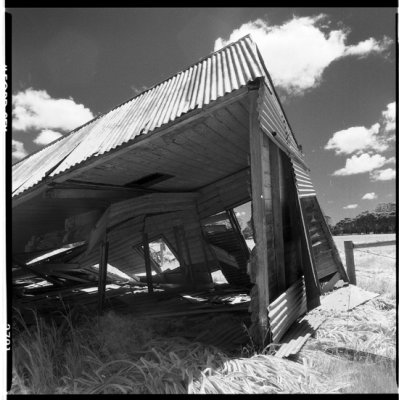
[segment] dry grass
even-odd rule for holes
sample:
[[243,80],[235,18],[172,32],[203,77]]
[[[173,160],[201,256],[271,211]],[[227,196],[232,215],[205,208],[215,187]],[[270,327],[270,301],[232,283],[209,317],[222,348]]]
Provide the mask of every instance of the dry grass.
[[[60,327],[37,318],[35,326],[29,329],[23,326],[13,332],[13,383],[10,394],[113,394],[165,394],[204,393],[208,394],[233,393],[396,393],[396,309],[395,266],[389,259],[365,253],[355,258],[359,286],[383,295],[350,311],[332,314],[309,341],[298,357],[299,362],[273,357],[265,351],[258,353],[250,346],[242,349],[240,357],[228,356],[218,348],[172,336],[185,328],[182,319],[170,320],[159,320],[139,319],[111,312],[100,318],[82,318],[82,313],[67,317]],[[351,349],[352,359],[341,354],[327,353],[327,349],[339,348]],[[352,240],[341,236],[338,246],[344,261],[343,240]],[[378,248],[381,253],[389,256],[394,254],[394,249]],[[377,239],[368,237],[372,241]]]
[[[365,249],[354,249],[354,255],[357,281],[357,285],[363,289],[386,295],[389,299],[396,299],[396,246],[390,244],[390,246],[363,248]],[[372,235],[354,235],[334,236],[334,240],[336,244],[342,260],[345,266],[344,241],[350,240],[356,243],[364,243],[382,241],[395,240],[395,234],[376,234]]]
[[[397,393],[396,370],[396,302],[387,297],[383,296],[374,299],[350,311],[332,314],[316,332],[315,338],[308,341],[301,353],[300,358],[305,359],[311,368],[322,373],[331,380],[342,382],[343,386],[342,393]],[[336,352],[337,348],[345,349],[343,353]]]
[[72,322],[71,318],[66,318],[64,326],[58,328],[39,319],[33,329],[23,328],[18,334],[14,334],[13,349],[13,385],[10,393],[39,394],[60,393],[81,394],[119,393],[143,394],[226,393],[312,393],[337,392],[340,388],[337,382],[328,382],[323,375],[310,369],[305,365],[288,360],[281,360],[266,354],[257,354],[247,357],[230,357],[215,347],[188,341],[182,338],[160,336],[169,328],[171,322],[163,323],[146,320],[138,320],[110,312],[97,320],[89,319],[81,321],[77,324]]
[[[396,246],[375,247],[355,250],[354,252],[357,280],[357,285],[362,288],[382,295],[347,312],[336,313],[330,314],[328,318],[316,332],[314,338],[310,339],[300,353],[299,359],[306,362],[311,369],[320,372],[331,381],[341,382],[342,386],[341,393],[397,393],[396,348],[397,341],[396,294]],[[395,235],[363,235],[335,236],[334,239],[343,262],[345,265],[344,241],[349,240],[359,243],[391,240],[395,240]],[[345,352],[338,353],[337,348],[345,349]]]

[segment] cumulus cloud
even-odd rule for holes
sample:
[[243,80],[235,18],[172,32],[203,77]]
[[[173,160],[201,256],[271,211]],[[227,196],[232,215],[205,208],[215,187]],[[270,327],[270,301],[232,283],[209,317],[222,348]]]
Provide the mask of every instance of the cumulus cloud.
[[325,147],[326,150],[334,150],[336,154],[351,154],[357,151],[372,149],[378,151],[383,151],[387,150],[389,146],[378,136],[380,128],[380,124],[376,123],[369,128],[358,126],[339,131],[334,134],[332,138],[330,138]]
[[372,181],[385,181],[392,180],[396,178],[396,172],[395,170],[391,168],[386,168],[388,169],[373,171],[370,176]]
[[19,160],[27,156],[27,153],[24,147],[24,144],[20,141],[14,140],[13,138],[12,143],[12,157],[17,160]]
[[320,14],[312,17],[294,17],[281,25],[271,25],[261,19],[247,22],[231,33],[228,39],[218,38],[215,42],[214,48],[217,50],[229,43],[237,40],[247,34],[251,34],[261,53],[275,85],[286,90],[290,94],[302,94],[306,91],[320,84],[324,70],[334,61],[344,57],[352,56],[363,57],[373,53],[382,53],[394,42],[386,36],[380,41],[370,38],[353,45],[346,45],[349,28],[333,30],[328,26],[327,15]]
[[367,55],[372,52],[380,53],[387,49],[393,42],[390,38],[384,36],[383,41],[378,41],[373,38],[370,38],[361,42],[356,45],[348,46],[345,50],[345,55],[354,55],[358,56],[363,57]]
[[392,179],[394,170],[390,168],[372,173],[374,171],[387,164],[396,163],[395,157],[387,158],[376,152],[380,153],[393,150],[395,124],[396,112],[395,114],[396,102],[388,103],[386,110],[381,113],[381,119],[369,128],[362,126],[351,127],[334,133],[325,146],[325,150],[332,150],[338,155],[348,155],[353,154],[351,158],[347,158],[345,167],[334,172],[333,175],[351,175],[368,172],[372,181],[381,180],[388,180]]
[[39,130],[46,129],[57,129],[63,131],[69,131],[79,126],[93,118],[92,112],[81,104],[77,104],[72,98],[68,99],[57,99],[53,98],[44,90],[37,90],[30,88],[13,95],[13,108],[12,112],[13,120],[13,128],[16,130],[25,131],[31,129]]
[[39,134],[33,141],[35,144],[40,145],[46,145],[50,143],[63,136],[62,134],[56,131],[48,130],[44,130],[39,133]]
[[387,105],[387,109],[382,112],[384,120],[384,124],[386,132],[393,131],[394,131],[396,127],[395,118],[396,120],[396,102],[392,102]]
[[377,198],[378,197],[375,192],[369,192],[371,193],[366,193],[362,198],[362,199],[367,200],[372,200]]
[[358,207],[358,204],[350,204],[348,205],[343,207],[343,209],[354,209]]
[[341,176],[358,174],[372,171],[381,167],[386,164],[388,160],[385,157],[378,154],[370,155],[367,153],[359,155],[354,155],[350,158],[346,160],[346,164],[344,168],[334,171],[333,175],[337,176]]

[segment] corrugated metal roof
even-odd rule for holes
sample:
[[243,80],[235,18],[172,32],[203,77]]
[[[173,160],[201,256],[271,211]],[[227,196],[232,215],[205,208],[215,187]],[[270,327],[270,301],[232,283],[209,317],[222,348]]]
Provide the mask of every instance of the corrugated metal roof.
[[76,129],[66,136],[22,160],[13,166],[13,196],[17,196],[40,182],[46,177],[54,177],[72,168],[89,159],[100,156],[132,140],[139,135],[149,133],[166,124],[195,109],[200,108],[225,95],[244,86],[249,82],[262,77],[270,84],[264,64],[256,45],[248,35],[212,54],[190,67],[113,109],[106,114],[98,117]]

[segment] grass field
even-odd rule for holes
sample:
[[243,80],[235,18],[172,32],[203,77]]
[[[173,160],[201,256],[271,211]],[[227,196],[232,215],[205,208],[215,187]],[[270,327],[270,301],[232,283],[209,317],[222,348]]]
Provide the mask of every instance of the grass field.
[[[391,246],[373,247],[358,249],[354,248],[355,270],[356,270],[357,284],[364,289],[385,295],[392,299],[396,299],[396,246],[392,245]],[[369,235],[352,235],[334,236],[334,240],[336,244],[343,263],[345,265],[345,261],[344,242],[349,240],[355,243],[368,243],[380,241],[386,241],[395,240],[395,234],[373,234]]]
[[[81,313],[65,318],[65,323],[58,327],[39,319],[33,328],[13,327],[13,385],[10,394],[101,394],[106,393],[129,394],[202,394],[234,393],[239,394],[269,393],[397,393],[396,368],[396,299],[395,246],[370,249],[374,254],[362,252],[354,253],[359,286],[382,295],[350,311],[332,313],[307,343],[296,360],[278,359],[269,354],[268,349],[256,349],[250,345],[237,350],[236,354],[227,354],[215,347],[189,341],[178,336],[175,328],[182,325],[182,319],[139,319],[110,312],[99,318]],[[333,237],[345,265],[343,242],[348,239],[357,242],[384,240],[392,240],[394,235],[360,235]],[[346,353],[330,352],[335,348],[348,349]]]

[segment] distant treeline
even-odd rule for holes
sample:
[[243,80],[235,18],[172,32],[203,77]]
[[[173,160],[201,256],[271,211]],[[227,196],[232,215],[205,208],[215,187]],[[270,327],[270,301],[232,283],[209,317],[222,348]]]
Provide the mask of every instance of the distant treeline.
[[378,233],[396,233],[396,209],[389,211],[375,212],[365,211],[353,218],[346,218],[340,221],[334,226],[330,227],[333,235],[345,234]]
[[[327,222],[333,235],[371,233],[396,233],[396,203],[380,203],[375,209],[374,211],[365,211],[353,218],[344,218],[335,225],[332,225],[328,222],[332,219],[326,217]],[[242,232],[245,239],[253,239],[253,230],[251,221],[248,221]]]

